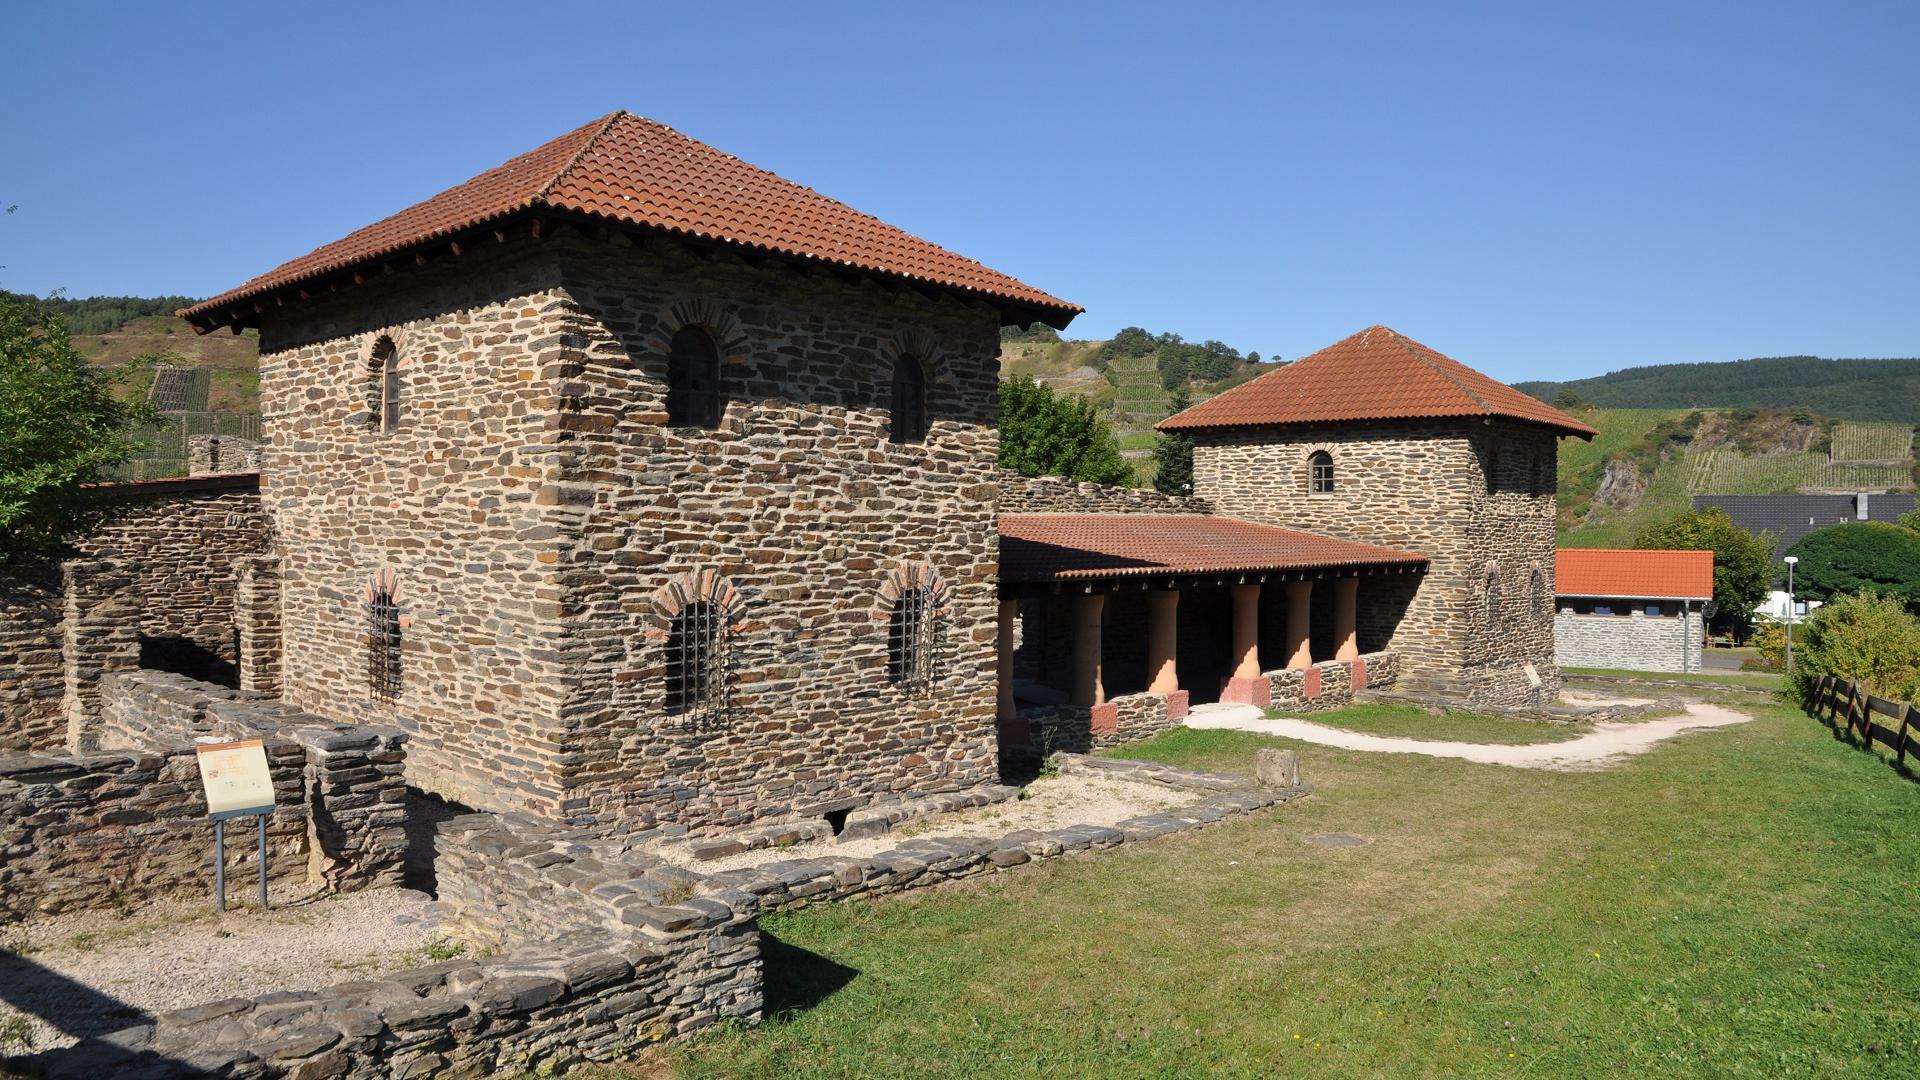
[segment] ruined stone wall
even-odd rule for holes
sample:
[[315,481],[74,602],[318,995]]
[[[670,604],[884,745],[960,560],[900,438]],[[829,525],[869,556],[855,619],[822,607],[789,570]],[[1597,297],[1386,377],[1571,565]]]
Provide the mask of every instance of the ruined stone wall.
[[1004,469],[996,471],[999,483],[999,513],[1075,513],[1178,514],[1209,514],[1214,511],[1206,499],[1168,495],[1149,488],[1130,488],[1101,485],[1052,476],[1028,477]]
[[[1432,561],[1421,577],[1363,577],[1359,597],[1360,636],[1367,646],[1400,653],[1407,678],[1443,682],[1468,699],[1513,703],[1558,693],[1558,677],[1552,661],[1552,598],[1555,438],[1549,431],[1513,424],[1454,421],[1407,421],[1295,426],[1195,434],[1195,490],[1222,514],[1420,552]],[[1337,490],[1320,496],[1309,491],[1308,457],[1323,449],[1334,457]],[[1490,604],[1489,582],[1499,582],[1498,601]],[[1532,663],[1539,685],[1524,672]]]
[[238,658],[233,622],[235,595],[234,557],[263,552],[269,543],[254,478],[223,477],[212,480],[169,480],[115,486],[122,511],[94,535],[77,541],[62,565],[50,560],[25,560],[0,569],[0,750],[48,750],[69,744],[69,721],[78,709],[84,727],[96,711],[98,675],[106,670],[144,663],[206,678],[231,679]]
[[188,436],[189,474],[194,477],[238,473],[258,473],[260,464],[261,442],[234,436],[208,434]]
[[1701,672],[1704,629],[1698,611],[1682,616],[1648,616],[1637,610],[1628,615],[1592,615],[1561,612],[1554,618],[1556,660],[1562,666],[1676,672]]
[[[558,445],[567,438],[557,397],[563,299],[550,246],[523,239],[269,313],[262,334],[263,485],[280,555],[281,693],[290,704],[336,721],[397,725],[411,735],[409,776],[416,785],[465,806],[555,809],[564,769],[558,724],[567,664],[557,560],[570,512],[559,505]],[[400,687],[392,701],[376,696],[370,684],[367,596],[376,580],[396,589],[402,624]],[[386,432],[375,412],[379,375],[373,353],[384,335],[399,355],[401,413],[394,431]]]
[[[752,269],[734,260],[585,242],[567,247],[565,341],[578,344],[562,364],[561,395],[570,405],[563,491],[571,542],[561,554],[569,678],[563,725],[570,764],[567,819],[606,828],[735,826],[761,816],[820,813],[898,791],[950,791],[995,780],[996,486],[997,315],[990,309],[779,269]],[[727,598],[733,678],[729,714],[698,732],[665,711],[666,620],[693,591]],[[685,324],[703,326],[720,346],[728,404],[718,430],[667,427],[664,401],[667,342]],[[889,584],[907,573],[935,581],[941,598],[939,663],[931,686],[917,692],[887,679]],[[890,371],[900,356],[919,356],[926,367],[931,431],[922,443],[889,442]]]

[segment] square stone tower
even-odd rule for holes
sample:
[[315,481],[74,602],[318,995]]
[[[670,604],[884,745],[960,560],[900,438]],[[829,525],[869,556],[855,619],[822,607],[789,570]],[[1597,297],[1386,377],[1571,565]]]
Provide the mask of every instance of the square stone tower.
[[886,794],[956,789],[995,780],[995,418],[999,326],[1043,320],[1063,328],[1078,308],[642,118],[617,112],[186,312],[198,328],[259,326],[262,335],[263,495],[280,564],[284,697],[325,717],[394,723],[412,733],[408,781],[469,807],[526,810],[610,830],[737,825],[760,817],[834,813]]
[[1375,326],[1166,420],[1160,429],[1181,432],[1194,439],[1194,493],[1226,515],[1418,552],[1431,560],[1425,576],[1368,581],[1359,606],[1361,638],[1401,653],[1403,687],[1451,691],[1467,700],[1506,705],[1552,699],[1560,687],[1553,652],[1556,450],[1559,436],[1593,437],[1592,428],[1386,327]]

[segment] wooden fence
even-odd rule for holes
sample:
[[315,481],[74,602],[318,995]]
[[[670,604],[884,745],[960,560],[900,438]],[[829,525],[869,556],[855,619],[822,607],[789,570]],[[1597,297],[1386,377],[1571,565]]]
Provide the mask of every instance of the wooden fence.
[[[1892,748],[1898,763],[1904,768],[1906,755],[1912,751],[1920,760],[1920,706],[1870,695],[1849,681],[1824,674],[1815,681],[1809,708],[1813,714],[1858,740],[1863,749],[1871,749],[1876,743]],[[1893,727],[1881,722],[1881,718],[1893,720]]]

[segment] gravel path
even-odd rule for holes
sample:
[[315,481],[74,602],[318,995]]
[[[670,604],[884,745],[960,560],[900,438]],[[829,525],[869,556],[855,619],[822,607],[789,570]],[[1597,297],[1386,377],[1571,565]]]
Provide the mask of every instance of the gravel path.
[[1378,736],[1336,729],[1294,718],[1267,718],[1260,709],[1250,706],[1202,706],[1192,710],[1186,722],[1189,727],[1235,729],[1291,738],[1312,743],[1355,750],[1420,754],[1516,767],[1573,770],[1609,767],[1633,755],[1647,752],[1660,742],[1687,731],[1744,723],[1749,716],[1708,702],[1688,702],[1683,716],[1641,721],[1607,721],[1596,723],[1590,734],[1562,742],[1525,745],[1497,745]]
[[417,953],[437,937],[437,919],[428,896],[412,890],[386,889],[315,898],[301,885],[273,893],[274,908],[264,913],[233,907],[224,915],[212,911],[210,898],[157,901],[130,911],[77,911],[0,928],[0,1056],[52,1049],[137,1024],[144,1016],[217,999],[283,990],[312,990],[428,961]]
[[1026,796],[988,806],[913,821],[878,836],[844,840],[823,840],[754,850],[717,859],[697,860],[689,858],[684,847],[664,844],[656,853],[669,861],[703,873],[715,873],[789,859],[866,856],[896,847],[907,838],[958,834],[973,828],[997,834],[1024,829],[1046,830],[1081,824],[1109,826],[1131,817],[1145,815],[1194,802],[1199,796],[1157,785],[1076,775],[1039,779],[1025,788]]

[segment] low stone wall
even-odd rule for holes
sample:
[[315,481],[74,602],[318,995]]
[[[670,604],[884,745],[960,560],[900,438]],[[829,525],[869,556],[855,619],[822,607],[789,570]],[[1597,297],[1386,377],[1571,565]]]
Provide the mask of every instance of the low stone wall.
[[1698,612],[1681,617],[1649,617],[1638,611],[1628,615],[1594,615],[1562,612],[1555,617],[1554,635],[1557,665],[1566,666],[1692,673],[1701,671],[1704,628]]
[[1027,477],[1004,469],[998,471],[999,493],[997,508],[999,513],[1048,513],[1211,514],[1214,510],[1206,500],[1164,494],[1149,488],[1124,488],[1081,482],[1053,476]]
[[1031,752],[1043,755],[1054,752],[1083,753],[1148,738],[1179,725],[1187,713],[1187,691],[1176,691],[1172,696],[1146,692],[1117,696],[1098,706],[1054,705],[1022,710],[1018,719],[1026,725],[1025,747]]
[[[86,908],[108,907],[144,896],[211,892],[214,875],[213,835],[192,748],[53,757],[20,754],[0,755],[0,920]],[[267,747],[278,807],[269,820],[269,878],[296,881],[306,877],[307,812],[301,801],[305,752],[296,744],[278,740]],[[227,850],[229,873],[241,882],[257,872],[252,820],[237,826]]]
[[[105,906],[136,897],[206,890],[212,881],[212,832],[191,741],[197,738],[263,738],[275,779],[277,808],[269,822],[270,878],[322,882],[333,892],[400,884],[406,851],[405,735],[396,730],[333,724],[274,702],[162,672],[137,670],[107,674],[100,681],[105,730],[117,750],[83,755],[0,755],[0,914],[12,916]],[[238,830],[229,849],[229,866],[253,865],[252,838]]]
[[[567,936],[484,959],[462,959],[309,992],[283,992],[217,1001],[162,1015],[153,1023],[24,1064],[44,1070],[49,1080],[100,1080],[105,1077],[182,1075],[259,1080],[387,1080],[397,1077],[552,1075],[583,1063],[627,1060],[647,1045],[697,1029],[717,1019],[719,1002],[745,982],[741,952],[758,952],[750,933],[729,941],[710,933],[690,933],[666,943],[600,934]],[[751,1004],[750,1020],[759,1015],[758,969],[735,1009]]]
[[28,750],[61,745],[65,737],[65,671],[62,653],[63,577],[58,567],[44,562],[25,562],[0,570],[0,752]]
[[1293,713],[1322,711],[1351,705],[1355,699],[1355,665],[1359,666],[1364,687],[1375,690],[1393,686],[1398,679],[1399,659],[1396,653],[1384,651],[1364,654],[1354,663],[1343,661],[1322,661],[1306,669],[1283,669],[1265,673],[1271,681],[1269,707]]

